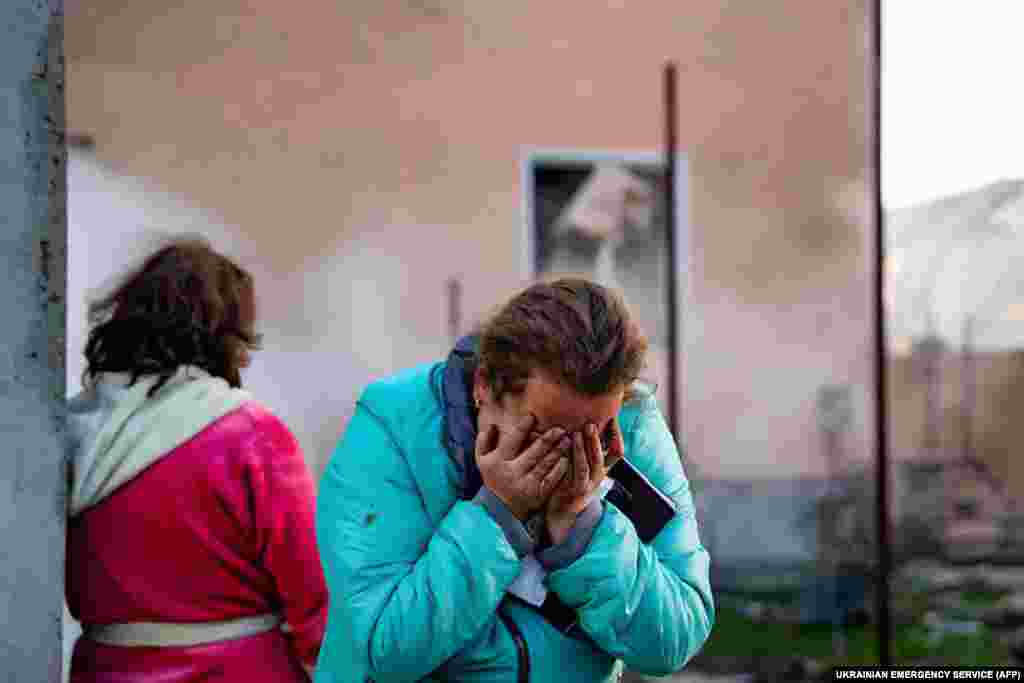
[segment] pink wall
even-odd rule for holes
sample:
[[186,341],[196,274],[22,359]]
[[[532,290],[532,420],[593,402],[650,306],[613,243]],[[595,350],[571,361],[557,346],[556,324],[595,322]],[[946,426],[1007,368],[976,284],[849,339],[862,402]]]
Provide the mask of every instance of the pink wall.
[[[269,347],[283,358],[276,372],[304,374],[303,411],[318,436],[311,459],[322,462],[343,403],[371,376],[440,355],[447,344],[443,283],[453,273],[463,277],[467,318],[473,319],[524,282],[521,162],[529,147],[657,151],[661,143],[660,68],[669,57],[680,64],[680,143],[690,162],[689,246],[693,267],[687,290],[685,433],[694,459],[705,474],[742,477],[820,474],[819,436],[813,426],[813,400],[819,384],[849,382],[855,390],[857,427],[849,445],[852,456],[867,456],[869,365],[866,194],[859,190],[867,158],[865,2],[692,2],[684,4],[563,2],[475,3],[435,0],[423,3],[247,0],[176,4],[103,0],[67,8],[68,122],[96,137],[96,159],[126,177],[141,177],[203,209],[224,224],[264,276],[260,286]],[[337,372],[301,360],[309,349],[338,358]]]

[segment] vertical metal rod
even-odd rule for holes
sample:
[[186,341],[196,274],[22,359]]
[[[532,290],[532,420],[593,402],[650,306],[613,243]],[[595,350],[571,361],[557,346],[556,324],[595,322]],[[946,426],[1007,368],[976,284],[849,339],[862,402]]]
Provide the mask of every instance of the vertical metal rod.
[[879,659],[882,666],[891,666],[891,652],[890,586],[891,564],[889,525],[889,473],[886,328],[884,300],[885,275],[885,236],[882,198],[881,143],[881,0],[872,0],[870,5],[872,38],[871,90],[871,155],[869,172],[873,174],[874,226],[875,258],[874,262],[875,358],[875,424],[877,520],[876,525],[878,552],[878,578],[876,586],[876,604],[879,644]]
[[448,324],[450,341],[453,346],[458,341],[461,329],[461,310],[462,306],[461,299],[462,290],[461,285],[461,281],[456,277],[451,277],[447,282],[448,316]]
[[961,368],[961,458],[965,463],[970,461],[973,456],[973,418],[975,410],[976,394],[976,371],[973,352],[974,340],[974,321],[973,316],[967,316],[963,323],[963,332]]
[[929,459],[934,463],[938,460],[941,443],[941,423],[940,414],[942,390],[942,373],[944,357],[944,346],[939,342],[933,313],[929,312],[928,332],[925,336],[924,343],[916,343],[914,353],[920,356],[925,367],[924,377],[926,392],[926,415],[924,449]]
[[667,310],[668,396],[668,423],[671,431],[678,441],[679,436],[678,409],[678,287],[678,260],[676,250],[676,160],[677,134],[676,67],[674,63],[670,62],[665,65],[663,87],[665,135],[664,140],[665,147],[666,183],[665,193],[666,237],[668,258],[667,279]]

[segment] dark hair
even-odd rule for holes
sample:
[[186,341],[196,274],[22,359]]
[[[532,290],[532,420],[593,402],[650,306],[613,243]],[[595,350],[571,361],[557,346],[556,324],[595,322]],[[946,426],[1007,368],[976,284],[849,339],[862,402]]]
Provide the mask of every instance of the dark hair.
[[85,349],[86,365],[83,380],[92,380],[102,372],[129,372],[133,384],[141,375],[156,374],[160,378],[149,393],[155,392],[183,365],[197,366],[237,387],[241,385],[240,370],[245,354],[260,347],[260,335],[255,332],[255,304],[253,280],[250,274],[211,247],[204,239],[191,238],[174,241],[150,256],[138,270],[130,273],[113,292],[89,305],[89,321],[92,326]]
[[629,388],[644,368],[648,342],[620,295],[598,284],[579,278],[565,278],[533,285],[511,299],[488,321],[481,326],[478,358],[483,377],[497,399],[507,392],[520,393],[532,371],[542,371],[580,393],[589,396],[603,395],[619,387]]

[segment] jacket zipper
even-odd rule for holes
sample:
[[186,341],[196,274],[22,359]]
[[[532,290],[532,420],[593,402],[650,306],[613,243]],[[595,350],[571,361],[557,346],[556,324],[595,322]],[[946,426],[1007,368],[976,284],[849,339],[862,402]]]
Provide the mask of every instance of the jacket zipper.
[[514,622],[512,618],[499,609],[498,614],[502,621],[508,629],[516,645],[518,661],[518,670],[517,683],[529,683],[530,679],[530,662],[528,646],[519,628]]

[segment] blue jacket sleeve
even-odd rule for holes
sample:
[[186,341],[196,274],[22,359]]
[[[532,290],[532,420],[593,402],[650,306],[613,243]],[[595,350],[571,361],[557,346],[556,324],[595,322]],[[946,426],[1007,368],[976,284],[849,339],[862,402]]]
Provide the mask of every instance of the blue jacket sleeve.
[[493,618],[504,593],[521,569],[520,557],[490,513],[479,502],[457,501],[436,527],[428,516],[405,455],[382,420],[361,400],[326,470],[318,496],[317,536],[329,592],[329,612],[324,648],[316,673],[315,681],[360,681],[368,677],[379,683],[418,680],[425,677],[460,650]]
[[662,676],[678,671],[702,648],[714,623],[714,608],[709,579],[709,555],[700,543],[691,493],[672,437],[660,413],[654,406],[639,413],[634,427],[626,437],[626,457],[677,504],[678,513],[649,544],[642,544],[629,518],[608,503],[583,555],[570,565],[550,573],[547,584],[568,605],[577,609],[581,628],[605,651],[622,659],[629,669],[648,675]]

